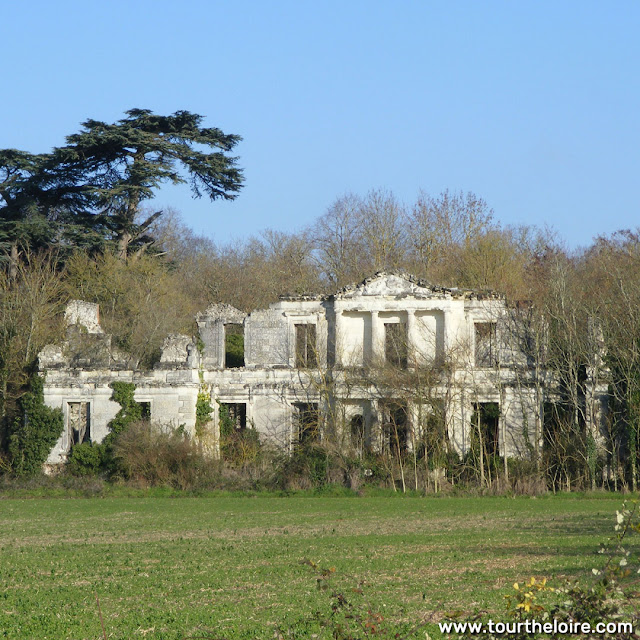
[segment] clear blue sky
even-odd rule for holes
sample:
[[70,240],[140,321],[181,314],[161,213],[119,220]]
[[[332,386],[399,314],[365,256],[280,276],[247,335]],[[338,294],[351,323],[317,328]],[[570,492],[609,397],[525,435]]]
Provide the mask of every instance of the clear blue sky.
[[234,203],[191,201],[187,189],[164,188],[152,205],[179,208],[188,225],[220,242],[243,238],[266,227],[282,230],[299,229],[323,213],[336,198],[348,191],[363,194],[371,188],[389,188],[404,202],[412,202],[421,188],[434,196],[446,189],[472,191],[486,199],[500,220],[508,224],[529,223],[552,226],[573,246],[587,244],[594,235],[640,224],[638,193],[640,161],[640,2],[538,1],[305,1],[66,1],[5,2],[0,5],[0,51],[3,62],[0,108],[0,146],[42,152],[62,143],[87,117],[113,122],[134,106],[165,114],[184,109],[205,115],[207,125],[244,136],[238,150],[247,185]]

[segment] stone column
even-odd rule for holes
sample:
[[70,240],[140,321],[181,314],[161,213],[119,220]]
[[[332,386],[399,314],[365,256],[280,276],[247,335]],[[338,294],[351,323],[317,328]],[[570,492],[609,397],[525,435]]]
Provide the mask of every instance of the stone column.
[[384,343],[383,328],[380,324],[379,315],[378,311],[371,311],[371,361],[375,363],[384,361]]
[[333,340],[334,362],[336,366],[340,367],[344,366],[344,347],[343,340],[342,311],[336,310],[334,313],[334,323]]
[[419,364],[418,360],[420,356],[419,341],[419,337],[417,334],[417,327],[416,323],[415,310],[411,309],[407,309],[407,358],[409,367],[413,367]]
[[382,441],[381,430],[381,424],[379,412],[379,403],[377,399],[371,399],[370,404],[367,423],[368,443],[373,452],[380,453],[382,449],[381,445]]
[[443,311],[443,320],[444,324],[443,331],[443,344],[444,352],[443,356],[447,358],[451,356],[456,347],[455,343],[455,331],[453,325],[455,316],[452,310],[445,308]]

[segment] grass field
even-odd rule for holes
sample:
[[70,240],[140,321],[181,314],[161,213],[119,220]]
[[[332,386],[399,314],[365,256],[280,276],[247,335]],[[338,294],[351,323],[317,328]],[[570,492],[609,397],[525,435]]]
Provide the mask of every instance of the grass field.
[[363,599],[389,619],[411,624],[427,617],[438,619],[451,609],[502,611],[504,594],[513,582],[535,576],[585,576],[602,562],[596,547],[612,533],[616,509],[622,504],[621,496],[561,496],[537,498],[301,497],[252,497],[223,495],[199,497],[113,497],[82,499],[0,499],[0,638],[23,639],[102,638],[95,593],[99,596],[108,638],[144,638],[179,639],[187,637],[273,638],[277,628],[306,638],[320,629],[312,620],[314,611],[330,612],[328,592],[317,589],[316,570],[300,562],[308,558],[323,567],[335,567],[335,579],[347,587],[362,579],[366,581]]

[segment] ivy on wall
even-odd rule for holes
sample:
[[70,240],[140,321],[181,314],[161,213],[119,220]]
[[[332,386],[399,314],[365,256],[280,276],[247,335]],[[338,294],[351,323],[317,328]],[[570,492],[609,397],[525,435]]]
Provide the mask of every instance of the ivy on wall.
[[62,411],[58,409],[52,409],[44,404],[43,378],[35,374],[31,377],[29,390],[20,400],[21,415],[16,418],[9,439],[8,451],[12,471],[18,476],[30,476],[40,473],[49,453],[63,432],[64,422]]

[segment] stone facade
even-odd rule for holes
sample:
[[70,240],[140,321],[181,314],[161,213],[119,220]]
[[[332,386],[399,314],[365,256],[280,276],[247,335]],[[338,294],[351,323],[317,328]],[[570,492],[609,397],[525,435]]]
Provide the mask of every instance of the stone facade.
[[[127,381],[136,384],[135,399],[144,404],[151,421],[171,427],[182,426],[190,435],[218,443],[219,421],[218,404],[226,406],[238,429],[254,427],[262,438],[287,449],[306,439],[338,438],[345,446],[382,451],[396,445],[409,449],[415,444],[431,415],[438,414],[451,447],[463,455],[470,448],[474,430],[482,422],[495,454],[523,456],[541,436],[541,414],[546,390],[518,345],[513,315],[502,297],[494,294],[431,286],[406,274],[380,273],[359,284],[347,287],[332,296],[285,296],[265,310],[257,310],[247,315],[228,305],[213,305],[196,317],[199,337],[172,335],[165,339],[160,360],[152,371],[142,371],[124,354],[112,347],[111,338],[100,329],[97,306],[78,301],[72,302],[67,313],[68,332],[65,344],[48,346],[40,353],[40,368],[45,374],[45,402],[50,406],[63,408],[66,430],[49,456],[48,464],[62,463],[74,443],[81,441],[101,442],[119,407],[111,398],[113,381]],[[210,394],[214,409],[211,422],[196,434],[196,404],[199,391]],[[232,356],[229,345],[234,334],[238,345],[244,343],[244,357]]]

